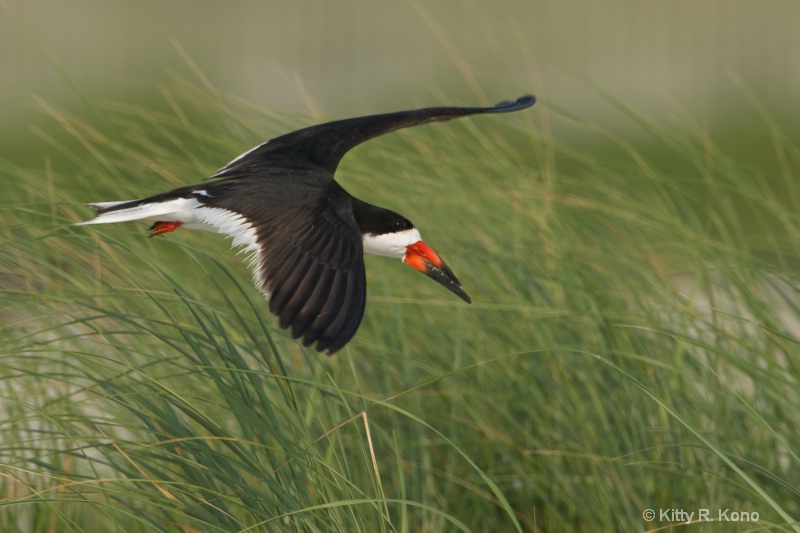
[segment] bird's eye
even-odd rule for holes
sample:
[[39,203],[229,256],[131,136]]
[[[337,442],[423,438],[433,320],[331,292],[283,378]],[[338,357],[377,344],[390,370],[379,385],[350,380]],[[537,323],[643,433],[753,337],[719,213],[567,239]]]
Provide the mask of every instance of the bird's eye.
[[393,229],[398,230],[400,230],[404,228],[405,226],[404,222],[400,220],[396,220],[398,221],[394,221],[392,224]]

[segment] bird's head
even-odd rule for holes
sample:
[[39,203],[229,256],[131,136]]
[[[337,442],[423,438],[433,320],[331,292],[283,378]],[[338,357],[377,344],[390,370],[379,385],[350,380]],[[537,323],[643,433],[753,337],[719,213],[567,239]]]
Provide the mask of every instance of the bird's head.
[[429,247],[421,238],[419,232],[410,221],[398,214],[393,213],[393,217],[385,219],[383,227],[377,228],[375,232],[365,233],[363,237],[364,252],[398,258],[408,265],[436,281],[468,303],[472,301],[453,272],[434,250]]

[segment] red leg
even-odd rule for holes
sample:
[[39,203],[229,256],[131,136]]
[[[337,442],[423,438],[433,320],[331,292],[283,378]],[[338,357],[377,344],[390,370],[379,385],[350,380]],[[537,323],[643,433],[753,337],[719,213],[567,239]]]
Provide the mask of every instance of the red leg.
[[150,237],[158,235],[165,233],[172,232],[181,226],[184,223],[177,221],[158,221],[153,224],[150,229],[152,232],[150,235]]

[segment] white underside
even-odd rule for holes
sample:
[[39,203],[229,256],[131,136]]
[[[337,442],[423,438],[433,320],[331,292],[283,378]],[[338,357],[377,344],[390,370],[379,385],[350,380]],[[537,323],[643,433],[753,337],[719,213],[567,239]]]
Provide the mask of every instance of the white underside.
[[[222,208],[205,207],[196,198],[180,198],[163,202],[151,203],[98,215],[95,219],[76,224],[81,225],[112,223],[140,220],[149,221],[182,222],[182,228],[204,230],[231,236],[233,248],[243,247],[237,254],[248,253],[248,266],[253,268],[255,284],[265,293],[264,281],[261,276],[261,250],[257,243],[256,229],[240,214]],[[104,202],[88,204],[96,208],[107,208],[127,202]]]
[[[253,269],[255,285],[269,297],[261,272],[262,258],[255,228],[240,214],[224,209],[203,206],[196,198],[180,198],[162,202],[151,203],[101,214],[91,220],[76,224],[83,225],[113,223],[141,220],[148,221],[181,222],[183,228],[209,231],[226,235],[232,238],[232,247],[241,249],[238,253],[245,253],[249,255],[248,266]],[[406,247],[422,240],[417,229],[412,228],[404,231],[381,235],[365,234],[363,238],[364,252],[373,254],[405,259]],[[107,208],[127,202],[103,202],[88,204],[96,208]],[[194,194],[205,194],[205,191],[198,191]]]
[[[162,202],[146,204],[98,215],[95,219],[76,224],[81,225],[112,223],[140,220],[153,221],[174,221],[181,222],[184,228],[202,230],[225,234],[233,238],[233,247],[244,246],[243,252],[258,253],[255,231],[249,223],[239,214],[220,208],[205,207],[195,198],[180,198]],[[402,259],[406,252],[406,247],[422,240],[416,227],[403,231],[381,235],[367,234],[363,236],[364,253],[379,255]],[[107,208],[127,202],[101,202],[88,204],[96,208]],[[194,194],[206,194],[203,190]]]

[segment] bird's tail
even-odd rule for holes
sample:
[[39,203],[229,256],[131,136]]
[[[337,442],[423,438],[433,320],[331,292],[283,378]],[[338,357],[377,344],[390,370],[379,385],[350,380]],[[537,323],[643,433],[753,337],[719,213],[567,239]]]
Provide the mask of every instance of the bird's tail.
[[98,202],[86,204],[96,210],[96,217],[90,220],[77,223],[75,225],[86,225],[125,222],[137,220],[143,220],[154,219],[174,212],[174,207],[167,202],[161,203],[151,203],[140,200],[132,200],[130,201]]

